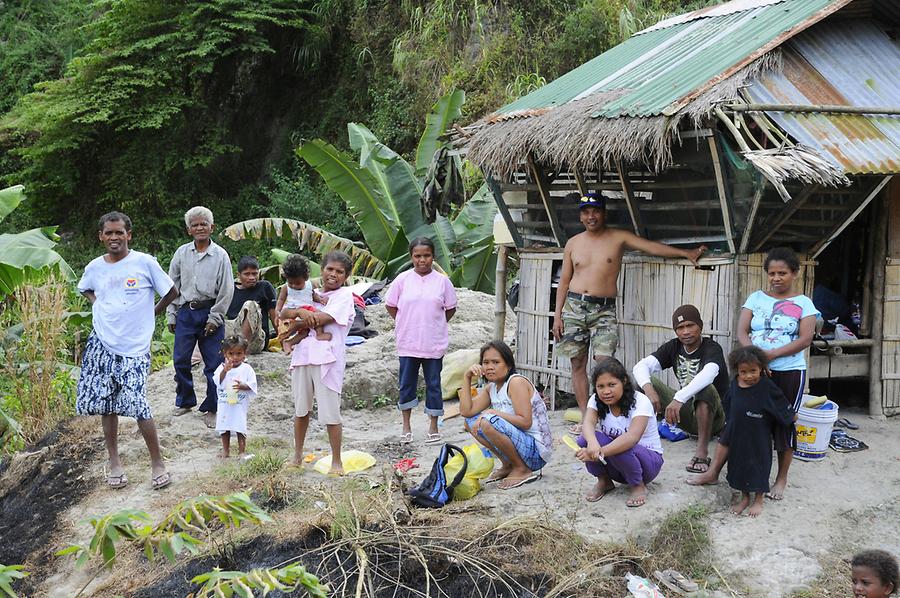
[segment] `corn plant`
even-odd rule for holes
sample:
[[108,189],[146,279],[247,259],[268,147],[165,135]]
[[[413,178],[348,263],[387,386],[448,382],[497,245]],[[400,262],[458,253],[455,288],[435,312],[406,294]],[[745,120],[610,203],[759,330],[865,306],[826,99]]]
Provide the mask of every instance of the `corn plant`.
[[276,591],[287,593],[295,591],[301,587],[305,589],[308,595],[317,598],[323,598],[327,596],[328,587],[320,582],[317,577],[307,571],[303,565],[295,563],[282,568],[254,569],[247,573],[240,571],[223,571],[216,567],[213,571],[194,577],[190,582],[204,585],[194,594],[195,598],[230,598],[235,595],[244,598],[254,598],[254,590],[259,590],[262,596],[266,596],[269,592]]
[[185,551],[197,555],[205,545],[205,541],[212,540],[213,530],[211,524],[217,524],[227,529],[237,528],[246,523],[259,525],[273,521],[265,512],[252,502],[246,493],[241,492],[223,496],[200,496],[181,502],[158,524],[152,525],[150,516],[144,511],[127,509],[89,521],[95,532],[87,546],[73,545],[58,552],[58,555],[77,554],[76,566],[82,566],[93,557],[101,556],[105,566],[110,567],[115,562],[118,542],[126,540],[141,548],[148,560],[153,561],[160,554],[174,564],[178,555]]
[[[0,594],[4,595],[11,598],[16,598],[17,594],[12,589],[12,584],[17,580],[26,577],[29,573],[23,571],[23,565],[6,565],[0,564]],[[312,594],[317,596],[319,594]]]

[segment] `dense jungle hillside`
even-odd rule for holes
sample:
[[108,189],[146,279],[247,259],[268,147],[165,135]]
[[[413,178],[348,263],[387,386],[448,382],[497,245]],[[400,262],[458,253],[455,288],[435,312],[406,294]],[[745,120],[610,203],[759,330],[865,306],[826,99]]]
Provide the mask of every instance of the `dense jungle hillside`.
[[181,213],[197,202],[214,207],[219,224],[268,215],[298,218],[348,238],[361,238],[343,203],[293,151],[304,140],[320,137],[340,148],[347,148],[347,122],[365,123],[383,143],[406,156],[414,151],[425,114],[441,95],[457,87],[467,93],[462,118],[468,122],[551,80],[662,17],[712,2],[693,0],[435,0],[179,0],[0,0],[0,187],[25,184],[28,201],[3,225],[7,228],[56,224],[65,241],[59,250],[76,270],[93,255],[93,222],[100,213],[117,208],[136,215],[140,248],[166,254],[182,239]]

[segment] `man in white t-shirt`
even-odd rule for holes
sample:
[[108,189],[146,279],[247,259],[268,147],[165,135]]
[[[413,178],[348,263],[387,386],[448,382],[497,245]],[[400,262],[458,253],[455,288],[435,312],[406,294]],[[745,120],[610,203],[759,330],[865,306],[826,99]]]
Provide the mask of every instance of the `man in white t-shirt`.
[[[149,450],[151,461],[151,485],[154,490],[170,485],[171,479],[161,457],[155,424],[145,394],[146,382],[150,367],[150,346],[156,318],[178,294],[171,280],[152,256],[129,249],[128,244],[131,239],[131,219],[121,212],[110,212],[101,217],[99,223],[99,238],[108,252],[88,263],[77,289],[92,303],[93,329],[82,357],[82,366],[77,388],[76,410],[79,415],[100,415],[109,459],[108,485],[115,489],[124,487],[129,482],[119,459],[117,441],[119,416],[134,417]],[[162,298],[154,304],[157,293]]]

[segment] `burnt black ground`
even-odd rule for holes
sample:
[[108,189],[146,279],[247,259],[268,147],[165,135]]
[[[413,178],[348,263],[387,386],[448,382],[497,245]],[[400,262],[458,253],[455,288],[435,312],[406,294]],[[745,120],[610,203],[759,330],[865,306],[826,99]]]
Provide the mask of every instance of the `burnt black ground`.
[[87,469],[102,449],[102,437],[85,436],[74,420],[68,420],[33,446],[27,448],[23,453],[34,453],[46,448],[46,452],[29,459],[24,469],[12,471],[10,457],[0,463],[0,478],[15,475],[17,479],[5,481],[14,482],[0,497],[0,565],[24,564],[30,576],[16,583],[15,588],[21,596],[30,596],[43,578],[52,571],[55,545],[53,537],[58,534],[61,523],[60,515],[83,498],[95,487],[96,481],[86,475]]
[[[324,533],[316,531],[302,538],[278,542],[268,536],[261,536],[237,548],[228,562],[215,558],[205,558],[195,559],[178,568],[167,578],[132,594],[133,598],[157,598],[161,596],[186,596],[200,588],[189,582],[192,577],[209,571],[217,565],[224,569],[248,571],[254,568],[281,566],[299,554],[320,546],[325,539]],[[429,562],[429,569],[439,578],[441,589],[445,596],[476,596],[472,583],[478,583],[483,590],[488,586],[487,582],[476,574],[470,576],[448,560]],[[399,570],[402,583],[423,592],[425,588],[424,577],[421,567],[408,553],[403,555],[402,562],[388,549],[381,564],[385,570],[393,573]],[[334,596],[340,595],[335,591],[337,580],[322,576],[336,564],[333,558],[325,562],[314,552],[301,560],[308,571],[319,576],[320,580],[330,585]],[[498,590],[494,593],[485,592],[485,596],[500,598],[534,598],[540,595],[545,588],[527,580],[518,580],[524,587],[535,587],[534,591],[511,592]],[[375,596],[382,597],[410,598],[418,595],[383,580]],[[307,596],[303,589],[290,594],[274,592],[267,595],[272,597],[295,596]],[[337,558],[352,564],[354,556],[348,552],[338,554]],[[356,580],[354,576],[347,585],[351,592],[355,588]],[[432,583],[432,595],[439,595]]]

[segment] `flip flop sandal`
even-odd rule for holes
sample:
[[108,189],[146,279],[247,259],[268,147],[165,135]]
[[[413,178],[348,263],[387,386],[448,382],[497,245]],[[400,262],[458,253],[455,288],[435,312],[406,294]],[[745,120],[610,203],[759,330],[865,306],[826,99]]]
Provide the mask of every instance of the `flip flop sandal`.
[[168,486],[171,484],[171,476],[169,472],[164,472],[164,473],[152,478],[151,482],[151,486],[153,490],[159,490]]
[[640,496],[635,498],[629,498],[626,502],[626,506],[630,508],[636,508],[644,506],[646,503],[646,496]]
[[492,472],[488,477],[482,480],[482,484],[488,484],[492,483],[499,482],[507,477],[507,475],[502,476],[498,476],[495,474],[499,473],[499,470],[495,470],[497,471]]
[[115,489],[120,489],[128,485],[128,480],[127,475],[123,473],[123,474],[116,476],[108,475],[106,479],[107,484],[110,488]]
[[[541,476],[537,474],[533,474],[525,478],[521,478],[516,481],[515,482],[505,486],[502,485],[502,482],[498,487],[503,490],[510,490],[538,480]],[[505,480],[511,480],[508,476]]]
[[[685,470],[690,473],[700,474],[708,472],[711,462],[711,458],[699,458],[695,456],[692,459],[690,465],[685,467]],[[701,464],[707,465],[705,469],[701,469],[697,466]]]
[[427,445],[440,444],[443,440],[443,436],[439,433],[429,433],[426,438],[425,443]]
[[400,435],[400,441],[399,441],[401,445],[407,444],[411,444],[413,439],[413,435],[412,432],[407,432],[409,433],[404,433]]
[[590,503],[594,503],[599,501],[607,495],[615,490],[617,487],[613,486],[596,495],[588,497],[586,495],[585,500]]
[[845,417],[842,417],[835,422],[836,426],[844,427],[851,430],[858,430],[860,425],[855,424]]
[[664,571],[655,571],[654,574],[659,581],[668,588],[681,595],[692,592],[696,592],[699,588],[698,584],[689,579],[676,570],[669,569]]

